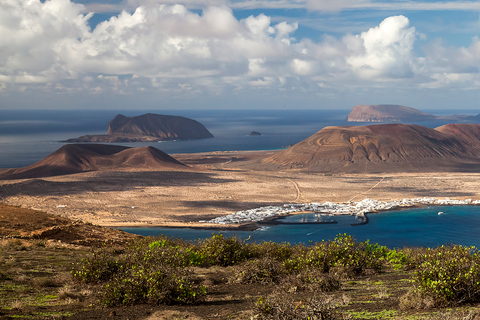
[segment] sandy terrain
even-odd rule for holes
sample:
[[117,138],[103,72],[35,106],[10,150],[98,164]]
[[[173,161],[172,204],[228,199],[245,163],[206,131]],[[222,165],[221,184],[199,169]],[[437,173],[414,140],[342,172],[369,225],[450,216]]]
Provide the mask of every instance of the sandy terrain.
[[0,181],[0,202],[35,209],[104,226],[205,226],[196,221],[228,214],[239,210],[274,204],[334,201],[339,202],[369,198],[380,200],[388,200],[429,196],[430,197],[460,199],[480,199],[480,173],[432,173],[340,174],[329,175],[294,171],[259,171],[248,169],[248,163],[258,157],[274,152],[222,152],[173,155],[179,161],[191,165],[192,169],[168,171],[102,171],[38,179]]

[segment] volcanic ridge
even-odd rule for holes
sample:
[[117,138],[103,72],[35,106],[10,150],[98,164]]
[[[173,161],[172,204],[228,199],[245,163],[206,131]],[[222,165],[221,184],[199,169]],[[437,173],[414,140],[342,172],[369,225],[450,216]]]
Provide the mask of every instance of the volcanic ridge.
[[108,131],[106,135],[87,135],[72,139],[65,140],[68,142],[101,142],[105,143],[124,142],[146,142],[176,140],[183,140],[212,138],[213,136],[205,127],[205,126],[197,121],[185,117],[177,116],[153,114],[150,113],[134,117],[127,117],[120,114],[108,123]]
[[442,171],[480,171],[480,124],[449,124],[433,129],[417,125],[403,124],[383,124],[364,126],[334,126],[326,127],[303,141],[289,148],[262,160],[262,164],[274,169],[295,169],[320,172],[339,172],[356,173]]
[[106,170],[115,170],[131,168],[139,170],[148,169],[165,169],[186,168],[186,166],[172,157],[162,151],[150,146],[146,147],[133,148],[113,145],[91,144],[67,144],[40,161],[27,167],[3,170],[0,174],[0,179],[6,180],[17,179],[37,178],[78,173],[91,171]]

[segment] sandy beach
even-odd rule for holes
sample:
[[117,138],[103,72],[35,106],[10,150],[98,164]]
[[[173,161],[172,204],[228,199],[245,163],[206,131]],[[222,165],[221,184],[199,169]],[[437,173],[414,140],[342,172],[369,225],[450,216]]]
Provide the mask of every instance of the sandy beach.
[[[274,151],[256,152],[219,152],[196,154],[180,154],[173,157],[191,166],[185,170],[163,171],[103,171],[36,179],[0,181],[0,201],[4,203],[38,210],[103,226],[126,226],[207,227],[199,220],[207,220],[242,210],[272,205],[282,205],[286,203],[335,202],[360,201],[366,198],[384,201],[423,197],[459,199],[480,199],[480,173],[460,173],[450,172],[428,173],[344,174],[325,174],[294,171],[279,171],[255,170],[249,163]],[[226,226],[208,224],[209,228]]]

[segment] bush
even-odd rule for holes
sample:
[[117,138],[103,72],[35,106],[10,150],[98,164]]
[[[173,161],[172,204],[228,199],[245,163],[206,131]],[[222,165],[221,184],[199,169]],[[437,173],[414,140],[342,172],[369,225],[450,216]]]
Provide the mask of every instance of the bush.
[[424,261],[414,275],[413,282],[418,292],[424,297],[431,297],[436,306],[458,304],[468,302],[480,301],[480,258],[478,250],[473,247],[456,246],[443,246],[436,249],[428,249],[424,255]]
[[281,243],[277,243],[270,241],[268,242],[262,242],[258,244],[252,244],[251,247],[252,255],[257,258],[266,257],[270,257],[278,261],[284,261],[292,256],[294,250],[291,244],[285,242]]
[[76,265],[71,272],[74,279],[87,283],[101,283],[99,282],[110,280],[113,276],[121,271],[122,267],[116,259],[114,255],[114,251],[103,248],[94,252],[91,257],[82,259],[82,261]]
[[343,319],[342,315],[335,311],[335,305],[324,297],[320,298],[315,296],[308,298],[304,301],[294,301],[287,295],[275,295],[268,298],[259,298],[255,306],[256,319],[264,320],[268,320],[272,319],[279,320],[303,319],[307,320],[328,320]]
[[339,289],[341,284],[338,276],[336,275],[323,273],[316,269],[307,269],[303,270],[296,274],[292,274],[285,277],[282,282],[282,286],[286,292],[292,293],[295,292],[307,291],[314,292],[329,292],[334,291]]
[[191,279],[188,270],[169,267],[165,265],[157,265],[151,266],[134,266],[122,274],[117,275],[111,282],[105,285],[104,298],[104,304],[108,306],[123,304],[129,305],[137,303],[152,303],[156,304],[163,303],[169,304],[174,303],[192,303],[196,302],[207,293],[204,286],[195,285]]
[[265,258],[248,261],[243,264],[237,268],[234,269],[234,282],[243,283],[278,283],[284,277],[286,272],[280,263],[270,257],[265,257]]
[[72,272],[74,278],[80,281],[88,283],[104,283],[103,292],[104,304],[110,306],[121,304],[146,303],[194,303],[203,297],[206,293],[205,287],[195,284],[187,267],[196,263],[197,254],[192,248],[179,245],[175,242],[159,240],[153,241],[148,242],[143,240],[134,243],[126,252],[119,254],[106,250],[98,250],[89,258],[83,259]]
[[388,251],[386,247],[382,247],[368,242],[356,242],[352,237],[345,234],[340,234],[332,241],[323,241],[303,250],[298,250],[296,254],[284,262],[285,268],[290,271],[299,270],[312,267],[319,269],[321,272],[328,273],[333,269],[340,270],[347,276],[352,276],[361,274],[368,269],[372,269],[376,272],[381,271],[383,266],[385,257]]
[[252,257],[252,253],[247,249],[250,248],[240,240],[234,237],[230,238],[226,238],[221,234],[217,234],[208,239],[203,240],[199,245],[199,252],[206,262],[212,265],[227,266],[234,265],[243,262]]

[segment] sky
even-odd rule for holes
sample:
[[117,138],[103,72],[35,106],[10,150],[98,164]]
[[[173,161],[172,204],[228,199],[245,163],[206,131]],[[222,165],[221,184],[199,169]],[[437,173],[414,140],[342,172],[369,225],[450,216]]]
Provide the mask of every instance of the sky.
[[480,1],[380,0],[99,0],[0,0],[0,109],[243,109],[349,109],[358,104],[399,104],[421,109],[479,109],[480,83]]

